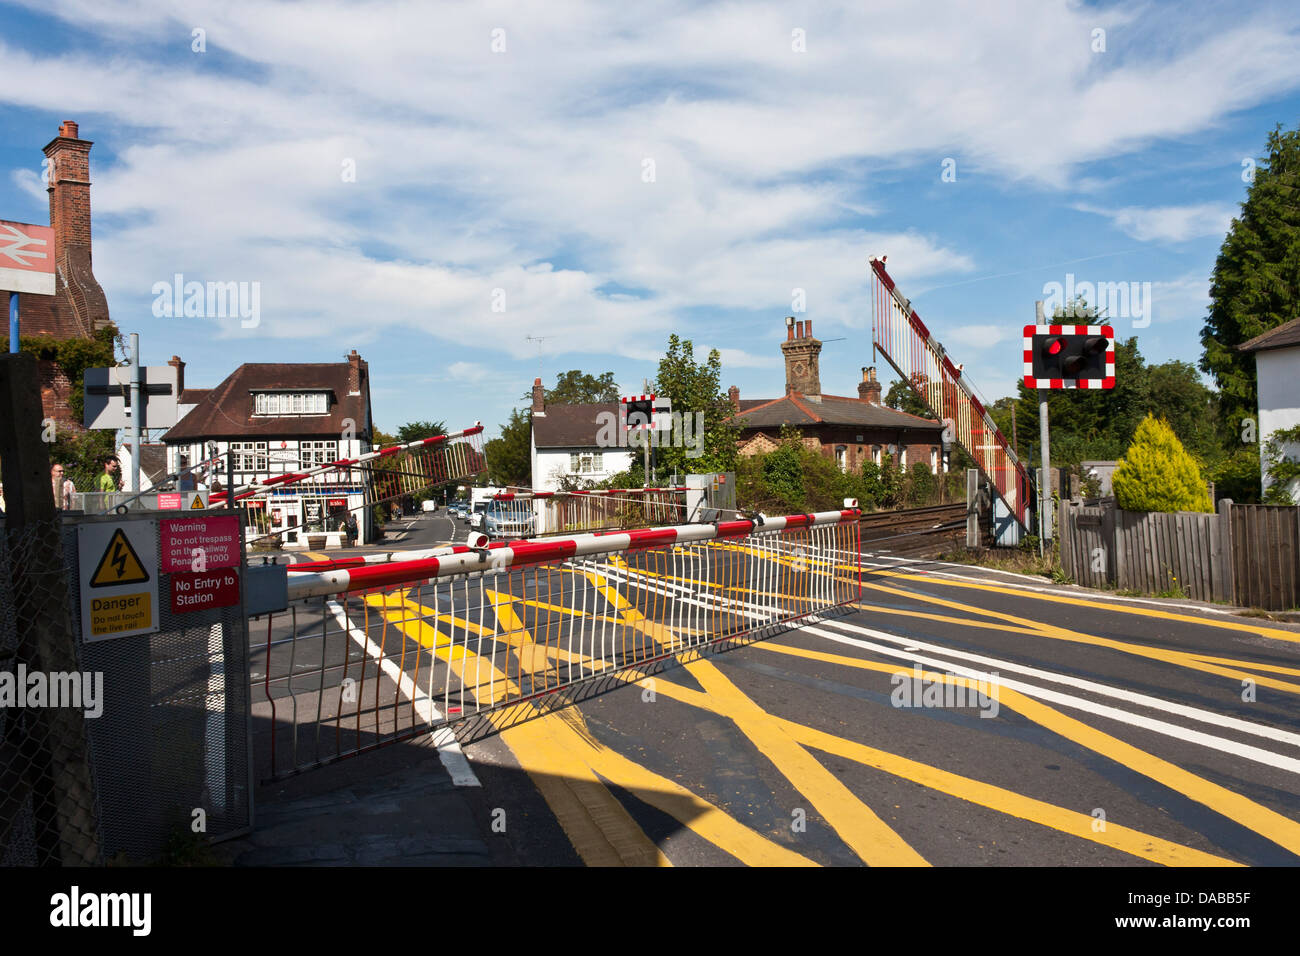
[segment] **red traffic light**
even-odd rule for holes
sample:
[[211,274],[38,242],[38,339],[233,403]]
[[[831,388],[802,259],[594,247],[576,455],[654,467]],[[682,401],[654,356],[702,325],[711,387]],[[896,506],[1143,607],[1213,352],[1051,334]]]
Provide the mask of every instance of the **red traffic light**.
[[1046,340],[1044,344],[1046,353],[1050,356],[1056,356],[1061,352],[1064,346],[1063,338],[1057,337],[1051,337]]

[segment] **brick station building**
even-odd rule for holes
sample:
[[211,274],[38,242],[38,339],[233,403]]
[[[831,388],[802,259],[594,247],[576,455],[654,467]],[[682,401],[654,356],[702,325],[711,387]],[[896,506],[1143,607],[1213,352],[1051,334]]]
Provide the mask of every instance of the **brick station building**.
[[[56,268],[56,291],[54,295],[20,294],[20,335],[25,336],[47,336],[63,340],[75,338],[90,339],[94,333],[111,325],[106,297],[93,273],[89,157],[92,142],[80,138],[77,122],[63,121],[56,136],[42,150],[47,158],[50,223],[54,233],[54,256]],[[68,403],[71,382],[55,361],[44,358],[38,362],[44,415],[57,420],[59,428],[83,429],[81,421],[74,417]],[[7,349],[10,292],[0,290],[0,315]]]
[[812,322],[786,318],[787,338],[781,344],[786,374],[785,395],[774,399],[742,399],[736,385],[728,391],[742,429],[738,453],[747,456],[773,451],[779,446],[782,426],[798,427],[805,445],[836,461],[843,471],[858,471],[867,460],[880,464],[885,454],[890,452],[901,466],[909,468],[918,460],[937,474],[943,470],[941,435],[944,427],[940,422],[897,411],[881,404],[881,386],[874,367],[862,368],[863,378],[857,387],[857,398],[822,393],[818,363],[823,343],[812,336]]

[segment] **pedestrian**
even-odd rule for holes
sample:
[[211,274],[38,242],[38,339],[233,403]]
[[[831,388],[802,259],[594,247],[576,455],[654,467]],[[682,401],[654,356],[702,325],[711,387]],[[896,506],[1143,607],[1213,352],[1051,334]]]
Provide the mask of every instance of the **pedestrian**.
[[73,502],[73,496],[76,492],[75,486],[71,479],[65,477],[65,468],[59,464],[54,464],[51,469],[52,491],[56,510],[71,510]]
[[183,472],[177,479],[177,490],[182,491],[193,491],[197,489],[197,482],[193,472],[189,471],[189,465],[188,456],[181,456],[179,461],[180,471]]
[[106,458],[103,462],[103,472],[99,478],[98,490],[102,493],[107,494],[116,493],[119,489],[116,473],[120,467],[116,458]]
[[353,547],[356,539],[357,529],[355,519],[349,512],[342,520],[341,525],[347,544],[349,548]]

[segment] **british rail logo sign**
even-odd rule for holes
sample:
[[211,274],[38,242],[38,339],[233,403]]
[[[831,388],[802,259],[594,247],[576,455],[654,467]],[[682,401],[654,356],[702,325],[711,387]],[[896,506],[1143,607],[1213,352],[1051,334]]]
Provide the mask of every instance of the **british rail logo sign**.
[[29,294],[54,295],[56,290],[55,279],[54,232],[51,227],[0,220],[0,290]]

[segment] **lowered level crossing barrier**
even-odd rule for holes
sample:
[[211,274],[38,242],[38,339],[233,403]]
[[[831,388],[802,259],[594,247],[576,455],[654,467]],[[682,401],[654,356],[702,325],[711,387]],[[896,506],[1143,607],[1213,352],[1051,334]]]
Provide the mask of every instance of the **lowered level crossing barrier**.
[[256,754],[259,776],[280,777],[434,730],[449,738],[449,725],[476,719],[497,727],[537,712],[538,704],[603,680],[619,683],[641,679],[640,668],[690,649],[759,635],[857,599],[858,509],[815,514],[580,535],[565,539],[443,549],[437,556],[387,563],[333,562],[328,569],[291,575],[287,610],[263,616],[250,624]]

